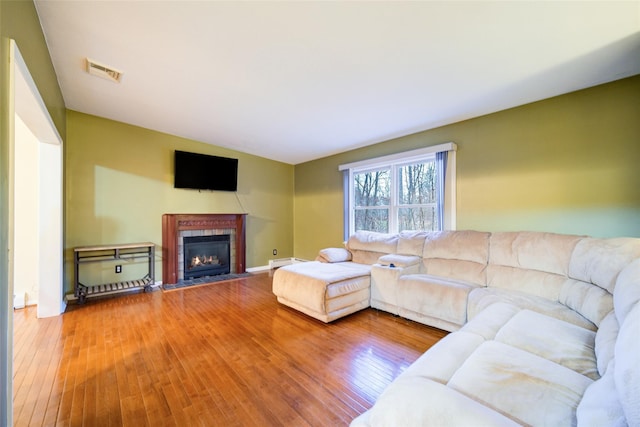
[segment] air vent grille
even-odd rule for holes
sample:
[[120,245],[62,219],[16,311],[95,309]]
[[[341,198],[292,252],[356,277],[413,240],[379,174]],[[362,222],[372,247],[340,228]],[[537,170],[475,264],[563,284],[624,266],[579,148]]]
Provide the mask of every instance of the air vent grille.
[[113,68],[109,67],[87,58],[87,73],[118,83],[121,82],[122,72]]

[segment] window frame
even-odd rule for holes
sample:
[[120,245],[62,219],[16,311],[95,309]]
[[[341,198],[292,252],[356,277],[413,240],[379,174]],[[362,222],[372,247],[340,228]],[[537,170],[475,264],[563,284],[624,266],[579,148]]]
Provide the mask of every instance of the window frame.
[[389,233],[398,233],[398,210],[403,208],[432,206],[432,203],[415,205],[399,204],[399,198],[397,192],[397,183],[399,168],[418,163],[432,161],[437,162],[436,152],[448,151],[444,189],[444,207],[445,213],[441,229],[455,230],[456,224],[455,206],[456,194],[456,144],[451,142],[433,146],[347,164],[340,165],[338,169],[344,173],[344,229],[345,239],[355,232],[355,197],[353,189],[354,174],[371,172],[386,169],[390,171],[391,186],[390,191],[390,206],[368,207],[366,209],[389,209]]

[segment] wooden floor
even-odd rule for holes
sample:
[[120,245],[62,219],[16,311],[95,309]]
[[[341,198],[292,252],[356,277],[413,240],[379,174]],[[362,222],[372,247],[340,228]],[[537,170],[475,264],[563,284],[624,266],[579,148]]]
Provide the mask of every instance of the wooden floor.
[[157,291],[88,302],[81,306],[70,306],[66,313],[54,318],[36,319],[36,307],[14,311],[14,425],[19,426],[188,426],[279,426],[347,426],[352,419],[370,407],[386,386],[422,353],[446,333],[369,308],[327,325],[279,304],[271,292],[271,276],[266,272],[248,278],[167,292]]

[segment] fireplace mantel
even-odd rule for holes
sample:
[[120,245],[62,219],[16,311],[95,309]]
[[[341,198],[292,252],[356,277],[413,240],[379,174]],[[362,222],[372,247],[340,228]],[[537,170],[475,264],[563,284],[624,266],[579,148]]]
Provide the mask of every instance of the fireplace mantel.
[[235,273],[245,273],[245,249],[246,245],[245,224],[246,214],[164,214],[162,218],[162,248],[163,284],[174,284],[178,282],[178,240],[180,231],[189,230],[235,229]]

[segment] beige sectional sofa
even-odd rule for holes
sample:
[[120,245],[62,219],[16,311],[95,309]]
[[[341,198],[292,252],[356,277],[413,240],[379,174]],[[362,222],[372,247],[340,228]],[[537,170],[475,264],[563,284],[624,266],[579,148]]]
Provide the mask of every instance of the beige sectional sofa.
[[[430,349],[395,380],[383,393],[372,408],[353,421],[352,426],[471,425],[560,425],[611,426],[640,425],[640,239],[626,238],[604,239],[536,232],[503,232],[452,231],[448,232],[404,232],[397,235],[378,235],[374,233],[355,233],[344,248],[321,251],[320,258],[340,269],[351,263],[367,265],[371,272],[369,294],[370,306],[429,325],[453,332]],[[372,248],[381,249],[380,242],[387,244],[384,250],[368,251],[367,241]],[[274,277],[274,289],[277,285],[278,271]]]

